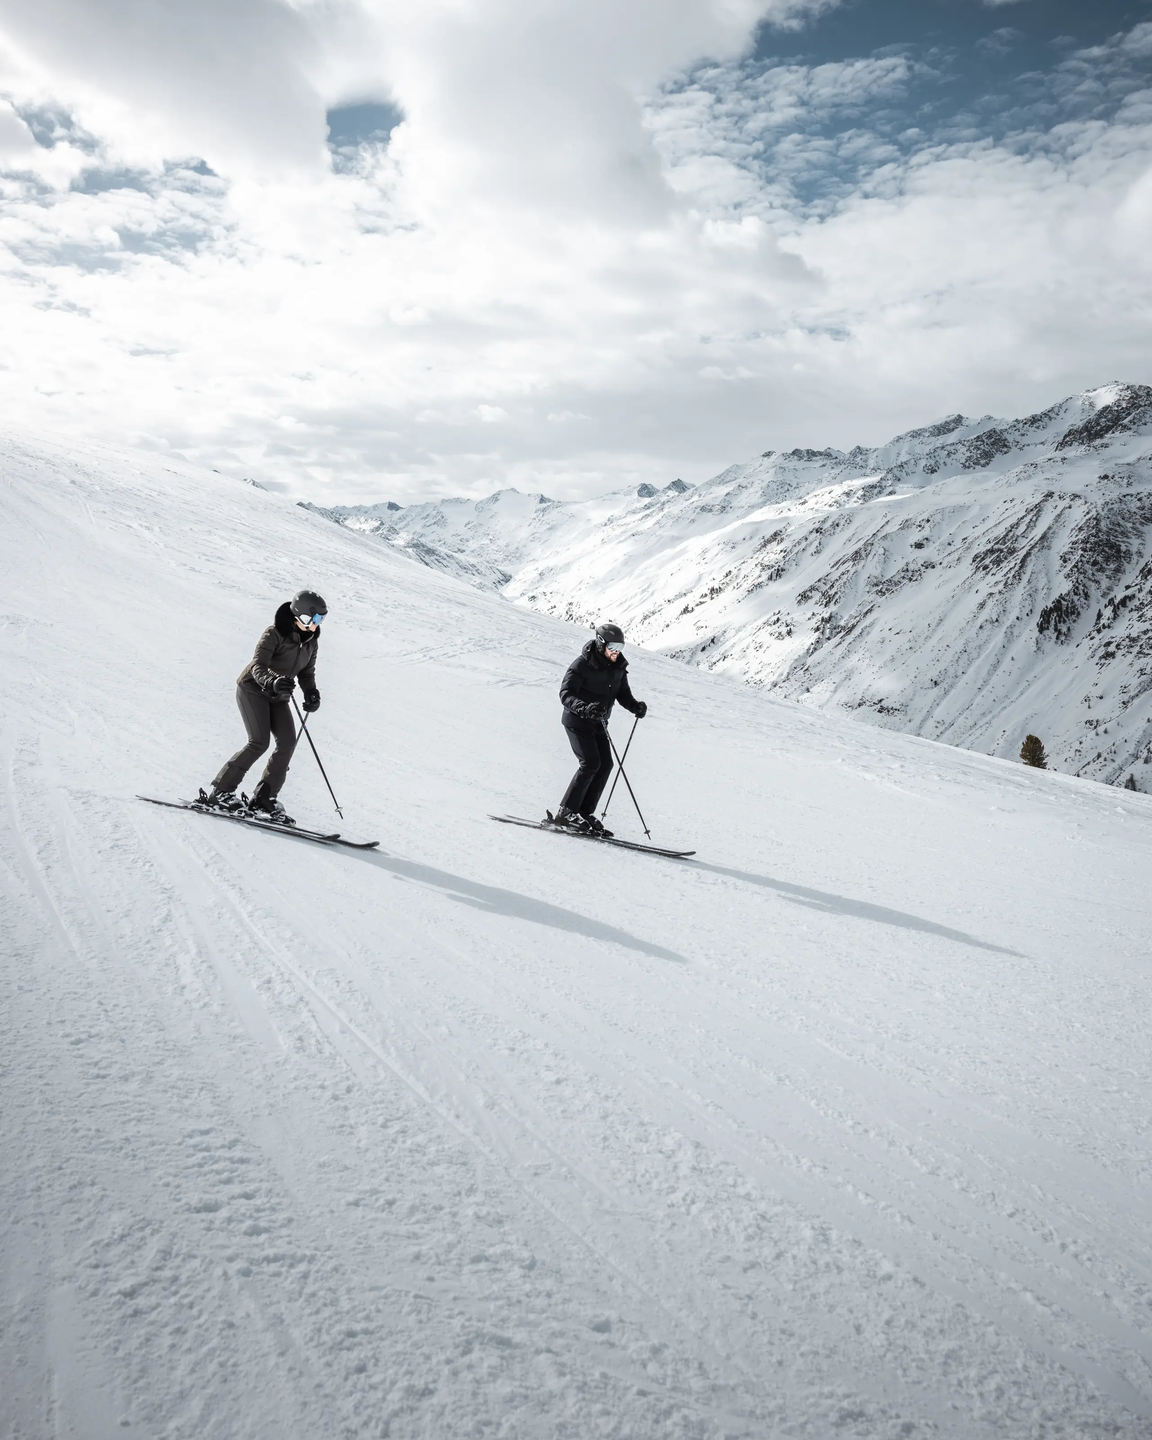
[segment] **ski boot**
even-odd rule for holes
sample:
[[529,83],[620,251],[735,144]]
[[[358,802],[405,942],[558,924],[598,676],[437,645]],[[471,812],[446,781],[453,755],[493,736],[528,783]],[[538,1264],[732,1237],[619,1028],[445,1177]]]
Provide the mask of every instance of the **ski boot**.
[[599,819],[594,816],[583,816],[589,834],[597,838],[606,839],[613,838],[614,833],[606,828]]
[[251,798],[247,803],[249,812],[256,818],[265,820],[271,823],[283,826],[294,826],[296,822],[293,817],[289,816],[277,798],[268,794],[261,785],[257,786]]
[[545,823],[550,824],[558,828],[563,828],[582,834],[588,834],[592,833],[585,817],[561,805],[554,817],[550,812],[546,812],[547,818]]
[[219,811],[229,814],[241,814],[245,808],[243,801],[234,791],[222,791],[213,786],[210,793],[206,794],[202,787],[200,790],[197,804],[205,808]]

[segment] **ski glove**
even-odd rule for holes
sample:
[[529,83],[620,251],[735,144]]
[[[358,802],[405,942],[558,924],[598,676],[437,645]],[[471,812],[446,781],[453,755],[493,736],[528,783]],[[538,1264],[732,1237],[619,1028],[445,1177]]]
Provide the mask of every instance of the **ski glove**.
[[295,680],[287,676],[279,676],[272,685],[270,694],[272,699],[278,701],[287,701],[291,696],[295,687]]
[[320,708],[321,699],[319,690],[314,689],[304,693],[303,708],[304,712],[310,713],[314,712]]
[[646,702],[638,701],[635,706],[634,713],[637,719],[641,719],[646,716],[648,708]]
[[600,721],[604,719],[606,713],[604,707],[598,702],[585,702],[583,709],[583,718],[592,721]]

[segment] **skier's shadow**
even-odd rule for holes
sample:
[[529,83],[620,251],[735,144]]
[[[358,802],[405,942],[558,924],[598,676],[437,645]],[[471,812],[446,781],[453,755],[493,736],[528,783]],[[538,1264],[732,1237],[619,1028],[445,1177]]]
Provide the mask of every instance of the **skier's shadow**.
[[601,942],[610,942],[651,957],[687,964],[686,957],[591,917],[509,890],[476,882],[436,868],[376,851],[369,853],[361,852],[358,858],[401,878],[439,890],[457,902],[486,912],[525,920]]
[[947,939],[989,952],[1019,958],[1026,958],[1021,952],[989,943],[967,933],[899,911],[776,879],[698,861],[693,863],[693,869],[707,871],[775,891],[792,902],[826,913],[845,915]]

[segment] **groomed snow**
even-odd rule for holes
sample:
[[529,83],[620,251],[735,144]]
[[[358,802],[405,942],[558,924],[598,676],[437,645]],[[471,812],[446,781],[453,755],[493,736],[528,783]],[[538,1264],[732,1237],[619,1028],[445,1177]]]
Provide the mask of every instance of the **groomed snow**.
[[[1146,1437],[1152,1434],[1152,1165],[1149,1160],[1152,801],[777,703],[732,681],[635,651],[633,688],[652,708],[633,745],[632,778],[657,842],[694,845],[698,860],[675,863],[491,823],[488,811],[535,815],[558,799],[573,762],[558,723],[557,682],[586,633],[465,586],[269,494],[171,460],[8,438],[0,445],[3,1032],[0,1036],[0,1434],[9,1437],[325,1440],[329,1437],[955,1437]],[[304,583],[327,596],[315,736],[355,837],[380,837],[378,853],[335,852],[141,804],[134,795],[187,796],[242,740],[233,682],[277,604]],[[334,820],[311,756],[299,755],[283,796],[303,823]],[[630,837],[639,829],[620,795],[609,814]]]

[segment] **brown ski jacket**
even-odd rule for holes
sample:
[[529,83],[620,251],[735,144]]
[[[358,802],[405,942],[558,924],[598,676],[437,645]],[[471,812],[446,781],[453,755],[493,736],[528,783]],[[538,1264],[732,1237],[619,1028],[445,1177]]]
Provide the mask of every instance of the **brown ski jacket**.
[[265,630],[258,641],[253,658],[238,677],[238,685],[250,692],[272,700],[272,687],[279,676],[299,678],[304,693],[315,689],[315,664],[318,648],[319,632],[303,632],[297,626],[289,603],[285,602],[277,609],[274,623]]

